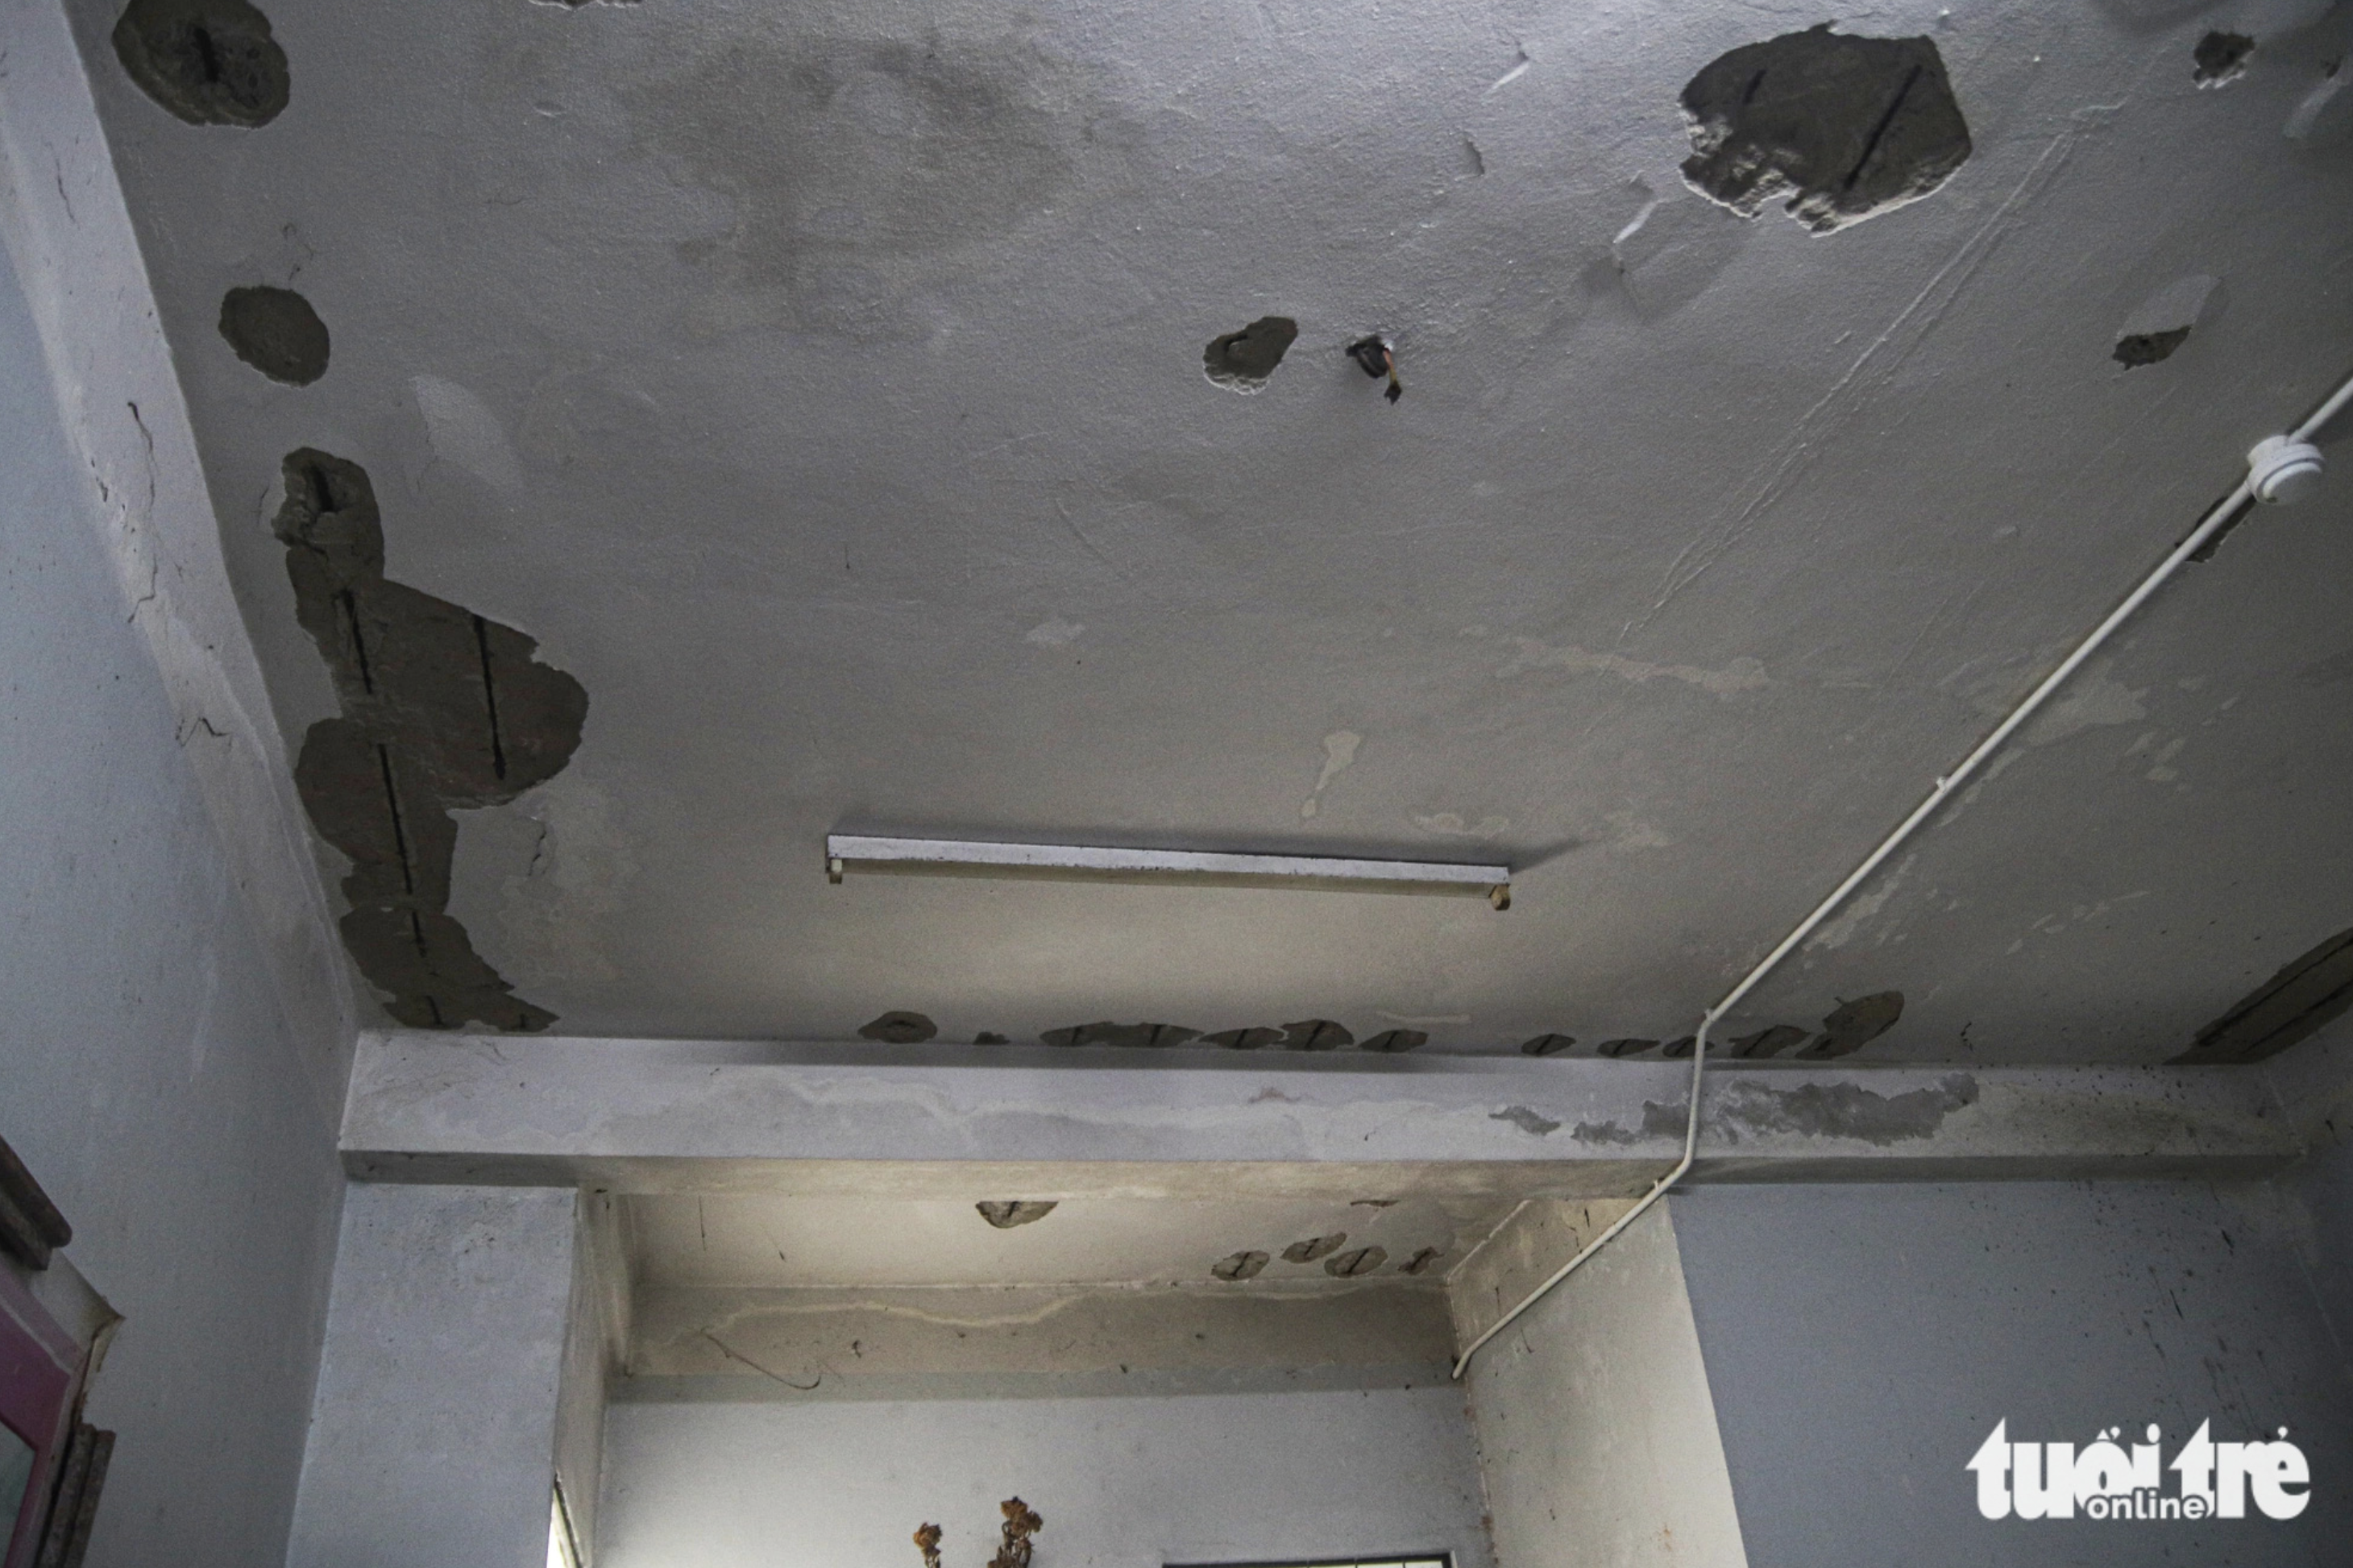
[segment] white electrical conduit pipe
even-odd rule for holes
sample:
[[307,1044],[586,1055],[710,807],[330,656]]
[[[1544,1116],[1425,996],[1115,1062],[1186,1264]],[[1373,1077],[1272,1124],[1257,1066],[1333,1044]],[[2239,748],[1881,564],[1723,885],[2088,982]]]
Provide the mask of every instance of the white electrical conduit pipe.
[[[1809,936],[2008,741],[2136,612],[2256,498],[2267,447],[2302,446],[2353,401],[2353,378],[2347,379],[2315,413],[2284,437],[2273,437],[2250,455],[2253,468],[2059,665],[2025,697],[1950,773],[1936,780],[1932,792],[1835,889],[1701,1018],[1694,1040],[1690,1103],[1681,1159],[1635,1205],[1473,1341],[1454,1362],[1451,1376],[1459,1381],[1478,1352],[1651,1207],[1692,1169],[1695,1160],[1702,1109],[1701,1093],[1710,1031]],[[2316,475],[2317,453],[2308,458]]]

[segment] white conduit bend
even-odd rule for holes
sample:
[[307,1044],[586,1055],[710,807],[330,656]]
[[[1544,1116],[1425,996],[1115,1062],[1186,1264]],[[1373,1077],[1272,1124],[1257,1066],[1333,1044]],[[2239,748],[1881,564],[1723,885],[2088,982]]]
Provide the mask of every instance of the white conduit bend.
[[[2158,590],[2256,499],[2253,472],[2235,486],[2003,721],[1947,773],[1936,779],[1930,794],[1838,886],[1719,1001],[1704,1014],[1694,1035],[1690,1102],[1682,1155],[1677,1164],[1632,1206],[1463,1350],[1452,1365],[1451,1378],[1460,1380],[1477,1352],[1652,1206],[1693,1168],[1696,1154],[1702,1108],[1701,1092],[1711,1030],[1807,938],[1957,791]],[[2353,401],[2353,377],[2348,377],[2313,414],[2283,438],[2286,443],[2306,443]]]

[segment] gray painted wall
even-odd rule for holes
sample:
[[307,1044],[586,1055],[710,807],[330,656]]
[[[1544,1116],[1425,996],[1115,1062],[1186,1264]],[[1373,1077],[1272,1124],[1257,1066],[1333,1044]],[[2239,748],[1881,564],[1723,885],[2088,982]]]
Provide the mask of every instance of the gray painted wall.
[[[1742,1539],[1671,1216],[1656,1205],[1487,1345],[1471,1365],[1468,1382],[1499,1563],[1510,1568],[1746,1568]],[[1560,1262],[1607,1220],[1587,1211],[1558,1230]],[[1507,1303],[1523,1298],[1547,1269],[1519,1271],[1494,1298]],[[1473,1300],[1461,1321],[1491,1322],[1497,1314]]]
[[2340,1360],[2353,1366],[2353,1121],[2337,1120],[2327,1126],[2307,1160],[2281,1181],[2282,1191],[2297,1205],[2308,1266]]
[[[2213,1568],[2340,1563],[2353,1508],[2353,1378],[2325,1321],[2296,1243],[2295,1211],[2278,1188],[2179,1183],[1699,1188],[1670,1200],[1749,1556],[1756,1568],[1915,1568],[2189,1563]],[[2311,1506],[2294,1522],[1985,1521],[1965,1464],[2001,1418],[2012,1441],[2092,1441],[2102,1426],[2160,1425],[2164,1459],[2204,1420],[2217,1441],[2268,1436],[2283,1424],[2308,1456],[2315,1479]]]
[[562,1375],[577,1244],[575,1194],[568,1190],[353,1185],[346,1200],[328,1331],[292,1541],[285,1561],[295,1568],[531,1568],[545,1560]]
[[2353,1018],[2342,1018],[2265,1065],[2265,1075],[2308,1154],[2280,1179],[2281,1189],[2295,1206],[2306,1260],[2343,1359],[2353,1365]]
[[95,500],[62,428],[39,342],[14,269],[0,259],[0,1127],[76,1226],[70,1258],[127,1319],[91,1394],[90,1419],[120,1433],[90,1563],[263,1564],[279,1559],[293,1500],[342,1191],[332,1128],[313,1085],[341,1042],[294,1038],[280,1010],[248,913],[175,738],[173,714],[144,639],[133,628],[87,508]]
[[995,1549],[998,1501],[1018,1493],[1046,1520],[1037,1543],[1038,1568],[1161,1568],[1161,1564],[1274,1562],[1444,1549],[1461,1568],[1488,1568],[1480,1489],[1459,1389],[1442,1385],[1420,1389],[1134,1398],[620,1404],[611,1409],[598,1568],[920,1568],[911,1532],[926,1521],[944,1525],[946,1568],[979,1568]]

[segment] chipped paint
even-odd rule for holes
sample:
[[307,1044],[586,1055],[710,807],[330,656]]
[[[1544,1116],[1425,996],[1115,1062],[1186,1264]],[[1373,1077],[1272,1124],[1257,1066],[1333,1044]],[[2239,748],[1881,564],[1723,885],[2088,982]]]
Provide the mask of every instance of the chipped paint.
[[1337,776],[1354,764],[1364,736],[1355,731],[1342,729],[1326,735],[1324,740],[1324,760],[1310,796],[1303,803],[1300,813],[1303,819],[1311,819],[1318,816],[1323,795]]
[[2022,731],[2021,738],[2027,746],[2048,746],[2093,728],[2121,725],[2147,718],[2143,700],[2148,690],[2128,689],[2114,678],[2109,663],[2080,675]]
[[1719,669],[1683,664],[1663,664],[1632,658],[1615,653],[1595,653],[1573,645],[1555,648],[1533,637],[1516,637],[1512,639],[1519,651],[1495,673],[1504,679],[1535,670],[1560,669],[1574,674],[1608,674],[1638,686],[1662,679],[1686,684],[1725,700],[1771,684],[1762,662],[1748,657],[1736,658]]

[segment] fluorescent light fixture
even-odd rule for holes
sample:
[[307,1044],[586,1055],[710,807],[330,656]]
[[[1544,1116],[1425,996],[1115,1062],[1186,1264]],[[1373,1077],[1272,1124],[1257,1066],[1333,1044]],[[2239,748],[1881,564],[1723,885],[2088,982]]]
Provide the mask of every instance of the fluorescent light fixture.
[[849,871],[1180,882],[1199,885],[1257,886],[1303,889],[1484,895],[1497,910],[1509,908],[1511,871],[1509,866],[1393,860],[831,835],[827,839],[828,879],[839,884]]

